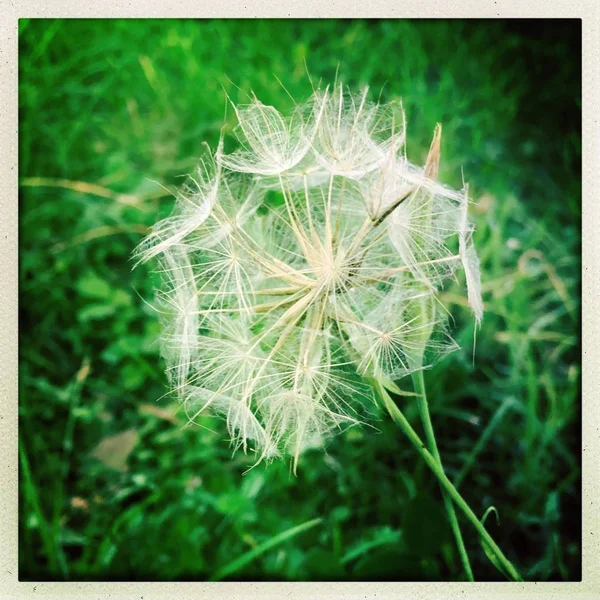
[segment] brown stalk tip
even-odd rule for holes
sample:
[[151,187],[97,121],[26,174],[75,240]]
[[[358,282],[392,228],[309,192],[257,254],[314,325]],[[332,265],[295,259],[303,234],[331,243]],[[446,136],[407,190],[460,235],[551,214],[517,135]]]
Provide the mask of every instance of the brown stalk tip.
[[431,143],[424,169],[424,176],[429,179],[436,180],[438,175],[440,155],[440,144],[442,131],[442,127],[440,123],[437,123],[434,131],[434,135]]

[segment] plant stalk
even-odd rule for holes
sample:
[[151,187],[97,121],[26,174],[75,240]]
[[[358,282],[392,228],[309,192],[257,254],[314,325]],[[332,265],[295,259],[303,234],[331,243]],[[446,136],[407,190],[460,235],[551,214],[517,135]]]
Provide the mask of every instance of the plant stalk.
[[504,555],[499,547],[487,531],[478,518],[445,474],[439,463],[427,449],[404,415],[389,395],[381,382],[374,380],[374,384],[382,399],[386,408],[394,422],[399,426],[422,457],[456,505],[464,514],[487,544],[508,576],[515,581],[522,582],[523,580],[513,565]]
[[[421,369],[414,372],[412,375],[414,390],[418,395],[418,406],[429,450],[443,472],[443,466],[438,449],[428,406],[425,384],[423,373]],[[454,509],[454,506],[450,497],[442,485],[440,484],[441,493],[449,522],[454,535],[461,561],[468,581],[474,581],[474,577],[461,532],[459,522]]]

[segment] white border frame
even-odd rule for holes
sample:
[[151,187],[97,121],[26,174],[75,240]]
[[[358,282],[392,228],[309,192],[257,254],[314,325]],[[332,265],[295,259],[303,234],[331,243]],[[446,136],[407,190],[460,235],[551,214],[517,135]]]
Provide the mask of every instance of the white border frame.
[[[600,487],[600,377],[596,369],[600,364],[600,322],[597,309],[600,302],[600,212],[597,200],[595,179],[600,161],[600,130],[599,111],[600,5],[591,0],[556,0],[547,3],[499,0],[492,3],[479,0],[467,0],[444,3],[434,0],[372,0],[363,3],[348,0],[343,7],[320,0],[270,3],[256,0],[230,0],[226,3],[217,1],[171,0],[121,1],[85,3],[74,0],[5,0],[0,15],[0,141],[3,159],[0,163],[0,195],[2,206],[0,225],[0,407],[0,589],[4,598],[90,598],[149,599],[211,597],[238,599],[393,598],[495,599],[532,598],[563,600],[568,597],[600,599],[600,536],[598,502]],[[18,176],[17,47],[18,18],[38,18],[61,17],[95,18],[134,17],[156,17],[349,18],[377,17],[382,18],[581,18],[583,31],[583,287],[582,291],[583,455],[583,581],[567,583],[247,583],[172,583],[120,582],[108,583],[18,582],[18,541],[17,346]]]

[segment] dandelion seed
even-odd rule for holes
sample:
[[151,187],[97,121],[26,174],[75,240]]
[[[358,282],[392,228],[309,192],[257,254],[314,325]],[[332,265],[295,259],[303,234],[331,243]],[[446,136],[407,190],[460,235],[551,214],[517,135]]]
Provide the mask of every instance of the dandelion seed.
[[315,93],[308,103],[298,106],[289,118],[255,99],[246,107],[236,107],[240,150],[224,155],[222,142],[179,196],[173,215],[158,224],[136,251],[138,260],[157,258],[166,282],[159,295],[166,316],[163,349],[171,382],[192,422],[206,410],[225,418],[234,449],[257,452],[258,460],[291,454],[295,465],[304,449],[320,445],[335,432],[352,424],[368,422],[374,393],[364,377],[393,381],[432,364],[435,358],[456,346],[445,331],[445,312],[439,309],[438,290],[461,267],[466,271],[468,295],[477,323],[482,316],[478,264],[466,211],[466,190],[459,193],[436,182],[441,132],[437,127],[424,169],[410,163],[404,154],[405,122],[401,104],[378,105],[369,101],[367,90],[355,95],[337,86]]
[[317,161],[325,170],[334,175],[355,179],[359,179],[383,164],[389,152],[397,152],[404,144],[404,119],[401,107],[391,103],[384,107],[367,101],[368,87],[360,95],[346,93],[340,84],[331,92],[316,93],[316,104],[321,115],[316,131],[314,150]]
[[459,232],[459,250],[463,267],[465,272],[468,295],[468,301],[474,314],[477,324],[480,324],[483,316],[483,302],[481,296],[481,288],[479,262],[473,242],[473,230],[468,221],[467,215],[468,205],[468,194],[466,188],[462,204],[461,204]]
[[285,118],[273,107],[264,105],[256,98],[250,104],[242,107],[234,106],[239,124],[236,132],[241,148],[232,154],[220,157],[221,164],[230,170],[248,173],[265,177],[279,174],[289,170],[298,164],[306,155],[310,146],[310,139],[319,119],[314,107],[309,104],[297,108],[290,118]]
[[178,243],[189,234],[201,226],[209,216],[212,208],[217,199],[221,171],[219,160],[222,150],[222,139],[213,157],[208,150],[206,159],[202,160],[197,171],[197,179],[190,178],[190,183],[178,192],[176,210],[173,216],[157,223],[153,228],[152,232],[136,250],[135,256],[141,261],[146,261],[155,256],[159,255]]

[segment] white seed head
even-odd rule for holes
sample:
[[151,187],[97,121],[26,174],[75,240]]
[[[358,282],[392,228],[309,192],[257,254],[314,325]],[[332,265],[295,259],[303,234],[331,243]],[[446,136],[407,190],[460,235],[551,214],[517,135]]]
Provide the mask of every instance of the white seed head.
[[240,149],[227,156],[221,142],[214,154],[209,154],[179,196],[172,216],[158,223],[135,252],[140,262],[157,257],[166,281],[158,296],[166,313],[163,347],[171,383],[192,421],[206,410],[225,417],[234,447],[257,451],[259,460],[290,453],[296,463],[303,449],[319,445],[335,430],[366,420],[374,397],[365,377],[393,381],[432,364],[437,356],[456,346],[445,331],[445,311],[440,309],[437,294],[444,282],[462,267],[466,274],[468,297],[478,324],[482,315],[478,262],[467,217],[467,193],[452,190],[436,182],[441,132],[438,125],[424,169],[409,163],[404,152],[405,120],[400,104],[380,105],[367,100],[367,90],[355,95],[338,86],[318,92],[288,118],[257,100],[237,109]]

